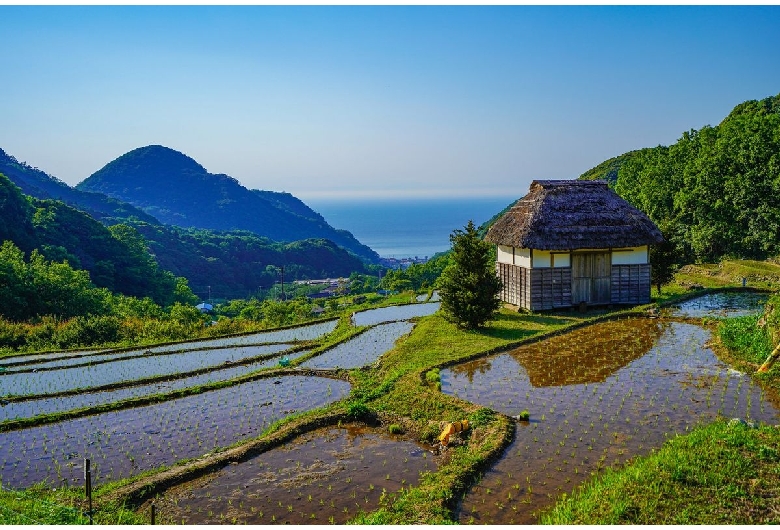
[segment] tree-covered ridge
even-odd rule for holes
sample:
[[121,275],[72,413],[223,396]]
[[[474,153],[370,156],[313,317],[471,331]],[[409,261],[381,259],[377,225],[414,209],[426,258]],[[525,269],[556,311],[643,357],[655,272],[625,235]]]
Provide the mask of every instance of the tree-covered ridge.
[[[673,245],[677,263],[715,261],[723,257],[762,259],[780,254],[780,95],[757,101],[748,101],[739,105],[718,125],[685,132],[675,144],[631,152],[601,164],[613,165],[619,160],[615,191],[649,215]],[[599,176],[595,168],[581,177]]]
[[4,174],[21,189],[23,193],[40,199],[56,199],[87,213],[94,218],[100,220],[136,218],[149,223],[159,223],[154,217],[131,205],[106,196],[102,194],[81,191],[70,187],[60,180],[24,162],[20,162],[14,157],[0,149],[0,173]]
[[86,271],[92,284],[123,295],[152,298],[157,304],[168,305],[173,301],[176,279],[171,273],[161,269],[147,251],[143,238],[130,226],[119,224],[108,228],[84,213],[56,200],[41,200],[28,197],[4,175],[0,173],[0,219],[4,220],[0,227],[0,241],[10,241],[24,253],[36,251],[42,259],[57,262],[66,261],[73,269]]
[[338,277],[348,277],[352,272],[367,273],[366,264],[357,257],[329,240],[321,239],[310,239],[288,243],[275,242],[246,231],[221,232],[209,230],[190,229],[133,222],[134,227],[142,234],[161,267],[178,276],[186,277],[194,292],[205,298],[207,292],[218,298],[242,298],[256,295],[262,290],[268,290],[277,281],[281,280],[281,267],[284,267],[285,281]]
[[348,277],[352,272],[367,273],[365,262],[329,240],[313,239],[285,243],[275,242],[246,231],[223,232],[181,228],[133,220],[107,227],[82,212],[55,200],[41,200],[25,196],[18,187],[0,173],[0,241],[10,240],[27,255],[37,249],[43,259],[58,262],[67,261],[71,267],[87,271],[93,284],[114,292],[137,297],[149,296],[162,305],[170,304],[176,276],[187,278],[190,286],[204,299],[209,291],[217,298],[240,298],[256,295],[261,290],[267,290],[281,279],[280,270],[284,266],[285,281],[334,277]]
[[579,178],[579,180],[606,180],[612,188],[617,181],[620,168],[629,160],[641,151],[631,151],[615,157],[610,158],[584,173]]
[[79,190],[99,192],[135,205],[165,223],[177,226],[218,230],[246,230],[277,241],[293,241],[312,238],[328,239],[370,262],[378,262],[379,256],[372,250],[359,242],[347,231],[334,229],[318,214],[290,194],[250,190],[228,175],[210,173],[194,160],[181,153],[163,146],[155,145],[138,148],[125,154],[105,166],[77,186]]

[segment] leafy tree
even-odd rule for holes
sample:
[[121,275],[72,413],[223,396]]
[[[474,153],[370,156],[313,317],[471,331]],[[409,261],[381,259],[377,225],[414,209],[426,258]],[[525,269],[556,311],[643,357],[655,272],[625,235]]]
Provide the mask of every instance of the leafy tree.
[[676,244],[670,239],[668,227],[663,223],[660,228],[665,240],[663,243],[650,246],[651,280],[651,284],[656,285],[658,294],[661,295],[661,287],[672,280],[677,269],[678,259],[678,253]]
[[614,188],[616,192],[650,216],[663,229],[670,246],[655,248],[654,263],[661,263],[668,258],[679,264],[695,261],[712,262],[725,256],[738,258],[763,259],[780,254],[780,126],[780,95],[758,101],[749,101],[739,105],[719,124],[685,132],[675,144],[632,152],[622,156]]
[[0,316],[17,321],[48,315],[66,318],[82,315],[90,315],[105,312],[112,295],[106,290],[97,288],[91,283],[87,272],[73,269],[65,262],[59,263],[47,261],[37,250],[33,250],[28,261],[24,261],[24,253],[10,241],[5,241],[0,248]]
[[480,239],[473,222],[469,221],[464,230],[456,230],[449,236],[452,243],[450,263],[444,270],[439,281],[439,288],[442,301],[441,307],[448,319],[467,329],[482,327],[500,307],[501,303],[497,296],[501,288],[501,282],[495,273],[490,244]]
[[180,277],[176,277],[176,284],[174,290],[174,302],[176,302],[187,305],[194,305],[198,304],[199,299],[192,291],[189,286],[186,278]]
[[170,315],[171,319],[181,324],[187,325],[191,325],[199,322],[203,322],[205,318],[199,309],[195,307],[175,302],[170,309]]

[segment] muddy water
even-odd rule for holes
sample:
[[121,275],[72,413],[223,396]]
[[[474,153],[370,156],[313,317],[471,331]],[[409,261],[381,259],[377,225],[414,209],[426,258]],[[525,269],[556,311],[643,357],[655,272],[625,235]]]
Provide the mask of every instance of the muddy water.
[[671,436],[684,433],[698,423],[711,421],[719,415],[775,423],[778,411],[748,376],[727,368],[705,345],[710,333],[698,326],[647,319],[636,319],[596,325],[507,353],[441,371],[442,391],[514,416],[527,409],[532,421],[516,425],[515,439],[500,460],[463,499],[458,514],[461,523],[535,523],[537,512],[605,466],[623,465],[629,458],[647,454]]
[[162,522],[190,524],[316,524],[343,523],[361,511],[368,512],[377,509],[383,494],[388,495],[418,482],[420,473],[437,469],[437,457],[430,453],[430,447],[386,433],[380,429],[350,426],[324,428],[300,437],[293,442],[267,452],[248,461],[228,466],[219,472],[168,491],[163,498],[155,500]]
[[259,380],[147,406],[107,413],[0,434],[0,468],[2,485],[19,488],[44,480],[53,485],[83,483],[83,458],[91,458],[94,484],[127,477],[163,465],[169,465],[183,459],[200,456],[216,448],[258,436],[273,422],[291,414],[313,409],[347,396],[350,386],[347,382],[319,377],[284,376]]

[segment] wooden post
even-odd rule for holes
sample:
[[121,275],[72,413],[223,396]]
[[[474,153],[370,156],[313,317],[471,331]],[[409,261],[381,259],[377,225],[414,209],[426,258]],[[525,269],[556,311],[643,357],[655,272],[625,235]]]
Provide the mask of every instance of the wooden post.
[[151,509],[151,525],[156,525],[156,506],[154,502],[152,502],[150,507]]
[[771,367],[774,363],[780,356],[780,343],[772,352],[759,369],[758,368],[758,373],[763,373],[768,372]]
[[91,473],[90,460],[85,457],[84,464],[85,488],[88,504],[88,511],[84,514],[89,517],[89,524],[93,525],[92,487]]

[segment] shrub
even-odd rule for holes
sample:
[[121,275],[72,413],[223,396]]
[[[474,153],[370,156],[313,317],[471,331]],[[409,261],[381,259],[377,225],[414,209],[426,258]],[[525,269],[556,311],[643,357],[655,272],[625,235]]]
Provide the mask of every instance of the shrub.
[[362,402],[350,402],[347,407],[347,417],[352,420],[365,420],[371,417],[372,413],[370,409]]
[[469,424],[474,427],[487,425],[493,421],[495,417],[495,412],[488,408],[483,408],[485,407],[479,409],[472,414],[468,418]]
[[391,434],[403,434],[404,430],[403,429],[400,425],[396,424],[390,424],[388,427],[388,432]]

